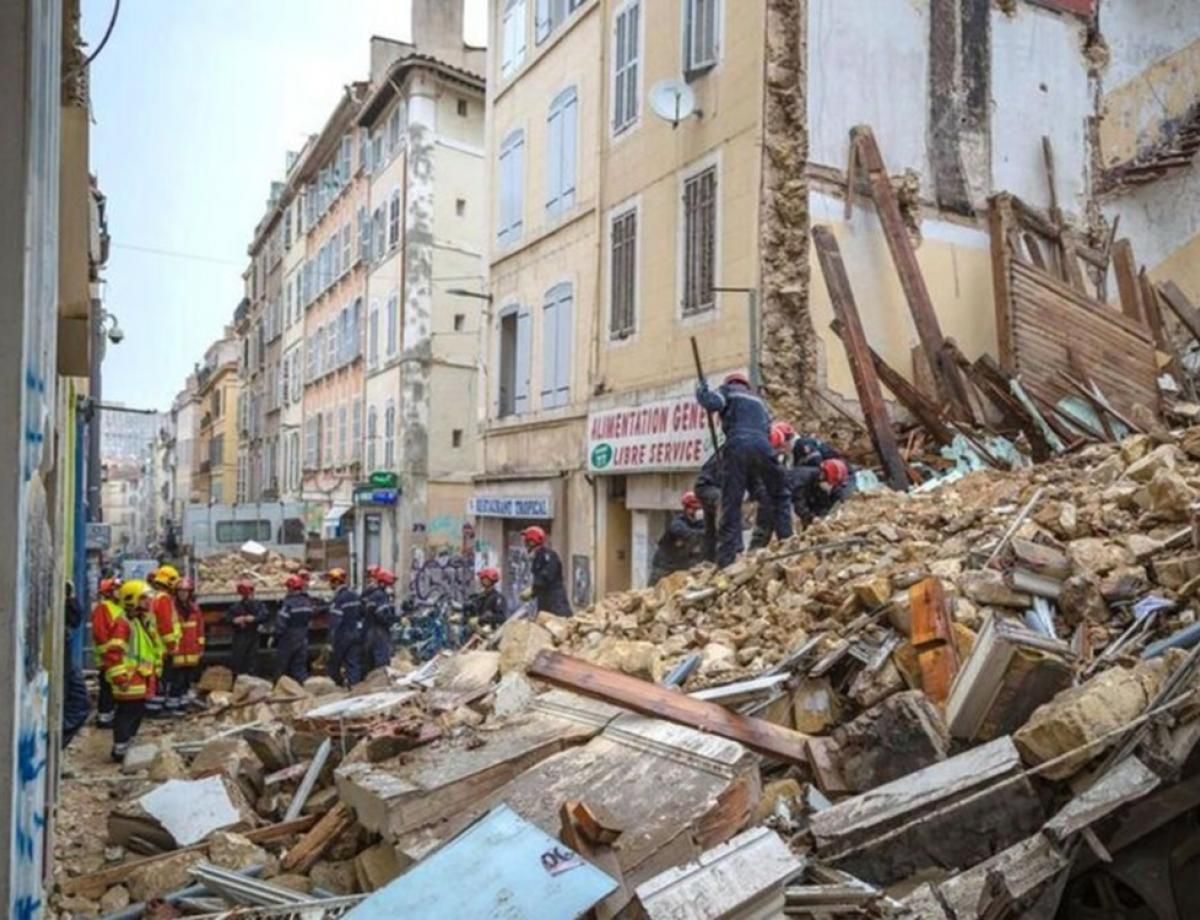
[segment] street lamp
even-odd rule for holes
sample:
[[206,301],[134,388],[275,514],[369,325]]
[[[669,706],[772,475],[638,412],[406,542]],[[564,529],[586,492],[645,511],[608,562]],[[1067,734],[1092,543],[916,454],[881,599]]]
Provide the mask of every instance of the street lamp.
[[749,313],[749,343],[750,353],[749,370],[751,383],[757,390],[761,385],[760,336],[758,302],[758,289],[753,287],[715,286],[711,289],[715,292],[728,293],[747,293]]

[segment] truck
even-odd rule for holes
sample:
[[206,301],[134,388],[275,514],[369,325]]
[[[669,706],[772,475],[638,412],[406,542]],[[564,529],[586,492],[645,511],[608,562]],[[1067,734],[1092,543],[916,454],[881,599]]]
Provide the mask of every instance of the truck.
[[257,542],[266,549],[294,559],[304,559],[306,552],[305,504],[301,502],[257,502],[233,504],[190,504],[184,510],[181,541],[192,555],[199,558],[235,551],[247,541]]
[[[202,611],[205,623],[206,644],[203,665],[228,664],[232,647],[232,627],[226,623],[226,613],[241,597],[226,590],[206,591],[202,583],[197,585],[196,600]],[[268,619],[260,630],[255,672],[262,676],[274,677],[274,651],[267,645],[272,633],[274,615],[286,593],[283,586],[256,589],[255,596],[268,610]],[[332,597],[329,591],[313,583],[308,590],[318,610],[309,626],[309,654],[310,662],[320,654],[322,648],[329,640],[329,622],[328,605]]]

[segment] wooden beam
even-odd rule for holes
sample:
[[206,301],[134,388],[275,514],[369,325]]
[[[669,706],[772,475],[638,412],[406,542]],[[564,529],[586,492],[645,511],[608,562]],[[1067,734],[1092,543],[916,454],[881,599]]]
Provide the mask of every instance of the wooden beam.
[[[936,440],[945,445],[952,443],[954,434],[942,419],[941,411],[918,389],[893,368],[873,349],[867,346],[876,372],[881,381],[895,397],[920,423]],[[844,341],[843,328],[839,320],[834,320],[831,324],[832,331]]]
[[333,808],[320,817],[316,824],[290,849],[281,861],[281,867],[287,872],[305,873],[315,864],[339,836],[355,824],[356,818],[350,807],[343,802],[339,802]]
[[973,364],[973,370],[981,379],[986,381],[989,388],[986,392],[995,403],[1017,419],[1019,428],[1025,432],[1035,456],[1035,460],[1042,461],[1047,459],[1054,453],[1037,422],[1011,391],[1009,378],[990,355],[984,354]]
[[858,151],[860,167],[866,172],[881,225],[920,339],[943,400],[953,406],[964,421],[974,422],[965,386],[955,367],[948,363],[942,349],[943,337],[935,310],[925,282],[879,147],[870,126],[860,125],[851,130],[851,141]]
[[861,406],[872,441],[884,467],[887,481],[894,489],[905,490],[909,483],[906,466],[901,456],[892,423],[884,402],[867,341],[836,239],[827,226],[817,226],[812,229],[813,240],[836,317],[844,329],[843,342]]
[[717,704],[697,700],[673,690],[553,651],[542,650],[527,669],[530,676],[560,687],[650,716],[704,731],[741,743],[751,750],[790,763],[806,763],[808,759],[807,744],[808,736],[762,720],[742,715]]
[[1200,343],[1200,311],[1188,299],[1181,289],[1171,280],[1158,285],[1158,291],[1167,304],[1195,339]]
[[1144,318],[1151,331],[1156,347],[1160,350],[1177,358],[1166,336],[1163,325],[1157,294],[1144,266],[1138,273],[1138,285],[1140,292]]
[[1124,237],[1114,244],[1112,257],[1122,311],[1129,319],[1139,322],[1147,322],[1138,279],[1138,271],[1130,240]]
[[911,642],[916,651],[923,689],[926,695],[936,703],[944,703],[960,666],[953,627],[943,585],[939,578],[929,577],[910,587],[909,592],[911,615]]
[[1015,368],[1014,330],[1012,324],[1010,264],[1012,255],[1007,242],[1007,230],[1014,223],[1012,197],[1006,193],[991,197],[988,217],[991,242],[992,271],[999,361],[1004,370],[1011,373]]

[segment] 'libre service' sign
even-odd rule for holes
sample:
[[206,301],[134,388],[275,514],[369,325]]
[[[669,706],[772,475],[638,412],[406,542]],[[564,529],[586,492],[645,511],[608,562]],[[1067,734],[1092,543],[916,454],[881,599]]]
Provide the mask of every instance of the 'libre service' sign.
[[632,472],[681,471],[698,469],[712,452],[712,444],[705,412],[692,395],[634,406],[590,413],[588,420],[588,468],[590,472],[619,474]]

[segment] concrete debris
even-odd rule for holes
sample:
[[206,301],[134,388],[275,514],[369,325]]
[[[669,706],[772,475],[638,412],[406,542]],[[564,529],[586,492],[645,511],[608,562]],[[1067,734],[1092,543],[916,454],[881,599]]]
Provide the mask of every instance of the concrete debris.
[[[362,893],[394,906],[424,893],[411,887],[443,860],[515,870],[525,854],[483,841],[476,829],[493,817],[515,839],[559,838],[534,854],[566,866],[589,865],[609,880],[593,891],[596,917],[665,915],[700,896],[740,910],[889,915],[902,899],[916,914],[972,916],[999,872],[1014,897],[1037,897],[1071,862],[1078,840],[1189,775],[1200,733],[1200,707],[1186,697],[1166,716],[1142,722],[1149,708],[1198,684],[1188,650],[1200,639],[1200,543],[1192,539],[1193,503],[1200,480],[1199,428],[1080,447],[1048,462],[1007,472],[977,471],[928,491],[859,493],[792,539],[743,556],[724,571],[705,565],[672,574],[651,589],[612,593],[574,616],[513,620],[500,629],[494,651],[480,645],[415,666],[404,654],[348,691],[318,672],[302,685],[206,668],[199,684],[211,705],[178,721],[147,723],[122,767],[84,760],[92,727],[65,754],[85,782],[66,779],[56,843],[66,866],[53,907],[91,916],[186,887],[189,868],[203,859],[234,872],[260,866],[275,885],[299,892]],[[485,900],[496,892],[453,886]]]

